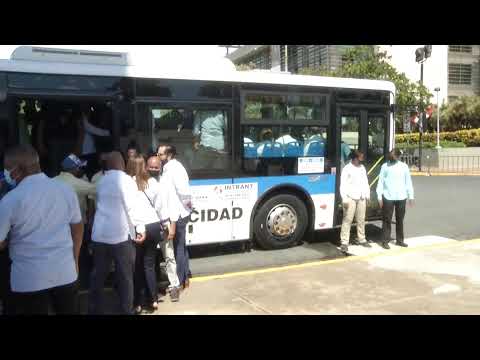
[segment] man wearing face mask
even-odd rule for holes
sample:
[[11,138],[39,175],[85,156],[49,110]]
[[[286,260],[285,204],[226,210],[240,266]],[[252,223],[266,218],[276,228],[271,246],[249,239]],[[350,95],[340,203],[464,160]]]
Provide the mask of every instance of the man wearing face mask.
[[399,149],[394,149],[388,155],[388,162],[382,165],[376,191],[379,204],[383,212],[383,239],[382,246],[386,249],[390,248],[388,244],[390,240],[391,232],[391,221],[395,209],[396,227],[396,245],[404,247],[408,246],[404,241],[403,223],[405,214],[407,198],[410,206],[413,206],[414,192],[410,173],[408,165],[398,160],[401,154]]
[[366,247],[372,247],[366,240],[365,233],[365,217],[367,201],[370,199],[370,190],[366,170],[362,163],[364,160],[364,154],[360,151],[356,150],[352,152],[352,160],[342,170],[341,175],[340,190],[343,206],[343,220],[341,230],[341,251],[347,252],[349,243],[351,225],[355,216],[357,224],[357,232],[358,242],[351,242]]
[[148,181],[150,190],[155,192],[153,199],[154,206],[161,222],[167,227],[167,233],[163,241],[159,245],[163,255],[166,265],[166,272],[170,284],[168,288],[172,301],[179,301],[179,288],[180,284],[177,272],[177,266],[174,253],[173,237],[167,234],[175,234],[175,229],[176,223],[173,219],[178,216],[173,205],[175,201],[175,190],[170,182],[164,177],[160,176],[161,170],[161,162],[158,156],[150,156],[147,162],[147,170],[150,176]]
[[83,225],[77,196],[69,186],[47,176],[40,171],[39,155],[31,145],[20,145],[6,151],[4,176],[7,182],[14,188],[0,202],[0,249],[6,246],[5,239],[9,233],[9,249],[12,262],[11,275],[11,302],[14,314],[48,314],[50,305],[59,314],[74,314],[78,312],[77,294],[78,262],[83,234]]

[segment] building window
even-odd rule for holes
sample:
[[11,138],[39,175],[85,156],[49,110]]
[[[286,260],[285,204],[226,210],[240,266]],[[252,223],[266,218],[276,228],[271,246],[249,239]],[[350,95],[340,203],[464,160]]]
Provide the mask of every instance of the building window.
[[294,95],[275,95],[253,94],[249,94],[245,96],[244,113],[244,122],[267,121],[273,124],[285,120],[297,122],[309,121],[322,122],[326,121],[326,96]]
[[270,47],[268,46],[264,49],[247,58],[246,60],[242,61],[242,63],[247,63],[245,64],[253,63],[257,69],[265,69],[270,70],[272,66],[271,56],[270,51]]
[[472,46],[470,45],[449,45],[449,50],[450,52],[467,53],[472,53]]
[[449,72],[448,76],[449,80],[449,84],[456,85],[471,85],[472,81],[472,64],[449,64],[448,68]]

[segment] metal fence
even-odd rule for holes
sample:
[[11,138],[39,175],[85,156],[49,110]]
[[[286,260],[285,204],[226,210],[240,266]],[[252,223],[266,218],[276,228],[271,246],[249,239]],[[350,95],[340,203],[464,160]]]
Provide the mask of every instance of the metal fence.
[[[427,156],[423,158],[422,165],[422,171],[429,173],[437,173],[441,172],[450,173],[478,174],[480,175],[480,155],[441,155],[443,156],[434,157]],[[418,155],[412,154],[403,154],[400,159],[407,164],[413,170],[419,170],[419,159]]]

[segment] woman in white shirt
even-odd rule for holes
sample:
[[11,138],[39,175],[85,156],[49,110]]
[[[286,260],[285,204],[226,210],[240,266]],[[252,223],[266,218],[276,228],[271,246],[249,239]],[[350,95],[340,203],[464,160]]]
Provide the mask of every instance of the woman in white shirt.
[[343,220],[341,230],[341,251],[347,252],[350,238],[350,231],[352,222],[355,216],[357,224],[357,232],[358,242],[352,242],[355,244],[359,244],[365,247],[371,247],[366,240],[365,233],[365,221],[366,205],[370,198],[370,189],[366,170],[362,163],[364,159],[364,154],[360,151],[356,150],[351,153],[351,162],[344,167],[341,173],[340,190],[343,206]]
[[139,202],[138,210],[134,214],[133,223],[138,224],[136,228],[137,233],[146,233],[145,242],[136,244],[136,254],[134,284],[134,306],[137,313],[141,312],[143,303],[142,294],[143,290],[145,290],[147,308],[158,309],[158,295],[157,278],[155,270],[156,257],[157,253],[156,249],[158,244],[163,240],[163,228],[154,205],[157,194],[157,184],[156,180],[150,177],[146,169],[146,163],[143,155],[139,154],[128,160],[126,171],[136,182],[138,189],[137,197]]

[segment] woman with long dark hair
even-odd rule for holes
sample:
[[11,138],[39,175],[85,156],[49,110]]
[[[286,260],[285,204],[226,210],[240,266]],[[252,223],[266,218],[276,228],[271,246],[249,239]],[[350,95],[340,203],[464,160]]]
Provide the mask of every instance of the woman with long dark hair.
[[[154,206],[157,192],[157,184],[155,180],[151,179],[146,169],[146,162],[142,154],[138,154],[128,160],[126,171],[137,183],[138,191],[139,211],[135,215],[134,223],[144,224],[136,227],[138,233],[146,233],[145,242],[136,244],[136,254],[134,284],[134,304],[136,313],[140,313],[145,303],[148,308],[155,310],[158,306],[158,291],[157,278],[155,268],[156,257],[157,253],[156,249],[158,244],[163,240],[163,229]],[[146,299],[141,295],[145,291]]]

